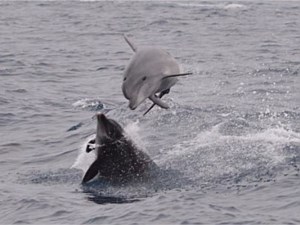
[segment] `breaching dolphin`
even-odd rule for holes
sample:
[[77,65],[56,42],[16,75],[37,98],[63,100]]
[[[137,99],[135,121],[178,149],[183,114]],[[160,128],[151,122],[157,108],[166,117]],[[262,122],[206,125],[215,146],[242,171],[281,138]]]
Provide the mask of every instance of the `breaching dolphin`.
[[142,181],[150,177],[151,171],[155,171],[158,167],[147,154],[138,149],[131,140],[126,137],[123,129],[115,120],[109,119],[102,113],[96,115],[97,119],[96,138],[91,140],[86,147],[86,153],[95,150],[96,152],[96,158],[83,177],[82,183],[86,183],[98,175],[103,178],[114,183],[126,183],[132,181]]
[[177,77],[192,74],[190,73],[180,73],[180,67],[174,58],[167,52],[159,48],[153,47],[149,47],[137,48],[135,44],[125,35],[124,36],[126,41],[135,53],[125,71],[123,79],[122,90],[124,95],[129,101],[129,107],[133,110],[148,98],[154,103],[144,114],[150,111],[152,107],[156,104],[165,109],[170,107],[166,103],[161,100],[161,97],[169,92],[171,87],[178,81]]

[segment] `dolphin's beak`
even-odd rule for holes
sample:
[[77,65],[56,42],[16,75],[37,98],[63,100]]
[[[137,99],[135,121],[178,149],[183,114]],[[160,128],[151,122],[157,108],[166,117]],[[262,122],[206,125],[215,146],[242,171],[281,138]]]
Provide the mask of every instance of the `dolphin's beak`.
[[106,116],[102,113],[99,113],[95,116],[97,116],[97,119],[98,123],[103,124],[106,122],[104,121],[108,121],[107,120]]
[[107,128],[106,128],[109,121],[108,120],[104,114],[103,113],[99,113],[96,115],[97,119],[97,134],[98,134],[102,136],[107,136]]
[[129,103],[129,107],[131,110],[135,110],[146,98],[145,98],[141,100],[134,100],[130,99]]
[[141,88],[137,95],[136,95],[129,99],[129,107],[131,110],[135,110],[144,100],[145,102],[145,98],[146,99],[150,96],[145,95],[144,91],[142,91],[142,88]]
[[136,109],[138,105],[133,102],[134,101],[130,101],[129,106],[129,107],[131,110],[135,110]]

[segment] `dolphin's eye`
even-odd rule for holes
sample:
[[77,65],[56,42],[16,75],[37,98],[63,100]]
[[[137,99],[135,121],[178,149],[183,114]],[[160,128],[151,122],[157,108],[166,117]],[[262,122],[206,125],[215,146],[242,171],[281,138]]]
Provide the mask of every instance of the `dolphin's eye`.
[[144,81],[148,78],[145,76],[141,79]]
[[123,81],[126,81],[127,77],[124,77]]
[[112,130],[109,130],[108,133],[109,136],[112,136],[113,132]]

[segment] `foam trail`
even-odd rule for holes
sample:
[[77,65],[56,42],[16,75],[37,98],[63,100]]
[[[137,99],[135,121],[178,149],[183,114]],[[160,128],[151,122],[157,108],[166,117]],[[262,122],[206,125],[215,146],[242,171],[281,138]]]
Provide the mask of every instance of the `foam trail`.
[[290,165],[291,160],[296,156],[297,158],[297,153],[286,150],[285,146],[292,146],[300,144],[300,134],[293,131],[282,128],[270,128],[258,133],[254,133],[241,136],[235,135],[225,135],[220,132],[221,124],[215,126],[210,130],[199,133],[196,137],[182,142],[173,146],[173,148],[168,148],[164,155],[159,158],[158,164],[167,166],[169,168],[175,168],[180,170],[188,177],[194,177],[192,179],[210,183],[229,180],[231,183],[240,180],[256,180],[262,177],[267,177],[267,179],[276,173],[276,168],[281,168],[281,166]]
[[[285,157],[284,152],[282,152],[283,147],[291,143],[300,144],[300,134],[283,128],[271,128],[266,130],[259,133],[248,134],[243,136],[239,136],[235,135],[234,136],[221,134],[219,129],[222,124],[218,124],[210,130],[199,133],[196,137],[191,140],[187,140],[175,145],[174,148],[170,149],[167,153],[167,157],[163,157],[163,161],[167,161],[187,154],[192,154],[200,149],[205,148],[212,148],[230,146],[231,154],[239,154],[245,150],[244,146],[248,146],[252,145],[258,147],[251,150],[253,150],[252,154],[260,154],[266,157],[271,158],[275,161],[282,161]],[[259,146],[263,146],[264,148],[259,148]]]

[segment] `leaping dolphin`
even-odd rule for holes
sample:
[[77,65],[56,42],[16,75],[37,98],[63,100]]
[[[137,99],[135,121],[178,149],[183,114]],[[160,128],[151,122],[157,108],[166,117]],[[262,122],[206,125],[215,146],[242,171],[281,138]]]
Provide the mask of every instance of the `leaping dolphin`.
[[174,58],[167,52],[159,48],[149,47],[138,48],[125,34],[124,37],[126,41],[135,53],[125,71],[123,80],[122,89],[124,95],[129,101],[129,108],[133,110],[148,98],[154,103],[144,114],[148,113],[155,104],[166,109],[170,107],[160,99],[164,95],[169,93],[171,87],[178,81],[177,77],[192,74],[190,73],[180,73],[180,69],[178,64]]

